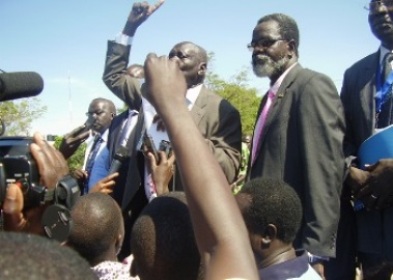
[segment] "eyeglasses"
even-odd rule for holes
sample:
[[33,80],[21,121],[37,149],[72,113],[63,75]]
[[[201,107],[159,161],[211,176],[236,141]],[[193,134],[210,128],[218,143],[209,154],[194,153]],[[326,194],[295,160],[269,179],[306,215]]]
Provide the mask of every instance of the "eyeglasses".
[[374,10],[379,8],[383,6],[387,8],[389,8],[393,7],[393,0],[383,0],[381,1],[374,1],[369,3],[364,6],[364,9],[369,10]]
[[247,47],[249,50],[249,51],[253,52],[255,48],[268,48],[272,46],[277,42],[279,41],[283,41],[285,40],[280,38],[278,39],[261,39],[257,41],[254,41],[248,44]]
[[105,113],[107,111],[97,111],[93,112],[87,112],[85,113],[87,117],[88,117],[95,116],[93,115],[99,116]]

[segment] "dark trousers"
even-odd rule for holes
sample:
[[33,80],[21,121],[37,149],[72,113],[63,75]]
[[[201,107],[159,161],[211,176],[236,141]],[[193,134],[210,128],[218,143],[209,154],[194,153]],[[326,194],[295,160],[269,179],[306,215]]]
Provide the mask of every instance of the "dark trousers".
[[119,254],[118,257],[120,261],[129,256],[132,252],[131,243],[131,239],[132,227],[142,211],[145,206],[147,205],[148,201],[146,197],[144,188],[141,186],[135,195],[130,204],[124,212],[123,210],[123,215],[125,230],[125,234],[124,238],[123,245]]

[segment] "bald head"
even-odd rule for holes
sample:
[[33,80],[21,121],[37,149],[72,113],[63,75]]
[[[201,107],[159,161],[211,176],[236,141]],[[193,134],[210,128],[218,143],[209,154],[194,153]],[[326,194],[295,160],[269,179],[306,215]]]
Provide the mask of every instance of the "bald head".
[[68,240],[67,244],[72,247],[82,255],[92,266],[109,258],[115,258],[117,250],[121,247],[122,239],[124,235],[124,227],[121,210],[113,198],[105,194],[99,193],[90,193],[79,198],[74,206],[71,213],[74,224],[72,231]]
[[169,54],[169,58],[177,61],[180,69],[183,73],[186,79],[189,88],[203,83],[206,74],[207,68],[208,58],[206,50],[198,45],[188,41],[184,41],[177,44],[173,47]]

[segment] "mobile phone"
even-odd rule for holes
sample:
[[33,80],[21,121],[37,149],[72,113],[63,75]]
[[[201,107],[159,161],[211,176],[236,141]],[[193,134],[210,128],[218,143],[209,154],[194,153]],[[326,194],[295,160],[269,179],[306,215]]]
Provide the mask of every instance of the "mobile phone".
[[92,118],[88,118],[85,122],[84,124],[85,128],[84,126],[84,131],[86,131],[90,129],[91,129],[91,128],[93,125],[95,120]]
[[159,157],[158,152],[155,145],[153,140],[152,137],[145,133],[143,143],[144,143],[144,147],[146,152],[151,152],[154,156],[157,162],[159,162]]

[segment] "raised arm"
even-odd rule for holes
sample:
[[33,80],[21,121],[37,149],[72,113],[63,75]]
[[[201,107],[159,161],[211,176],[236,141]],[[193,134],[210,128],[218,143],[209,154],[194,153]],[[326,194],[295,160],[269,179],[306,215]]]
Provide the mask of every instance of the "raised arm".
[[134,3],[131,10],[126,23],[122,32],[115,41],[109,41],[107,50],[103,80],[107,87],[119,98],[126,103],[129,108],[138,111],[141,105],[141,99],[140,82],[136,77],[132,77],[127,71],[131,47],[130,42],[130,38],[134,37],[137,29],[144,21],[162,5],[165,1],[161,0],[154,5],[150,5],[146,2],[138,2]]
[[158,58],[155,54],[150,54],[145,61],[145,70],[147,90],[147,97],[164,121],[175,153],[181,175],[183,180],[199,250],[205,262],[206,279],[226,279],[230,278],[253,279],[258,279],[255,262],[249,241],[248,234],[239,210],[233,197],[223,172],[200,133],[184,103],[184,96],[187,88],[185,80],[176,63],[165,57]]

